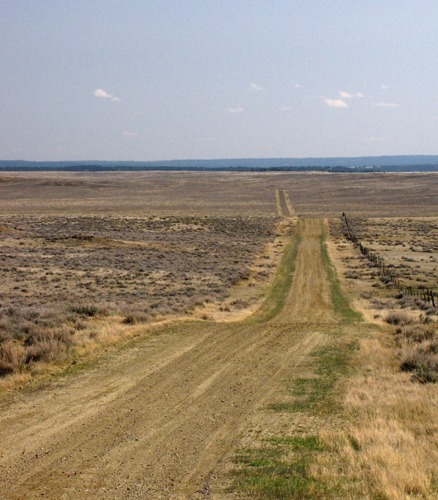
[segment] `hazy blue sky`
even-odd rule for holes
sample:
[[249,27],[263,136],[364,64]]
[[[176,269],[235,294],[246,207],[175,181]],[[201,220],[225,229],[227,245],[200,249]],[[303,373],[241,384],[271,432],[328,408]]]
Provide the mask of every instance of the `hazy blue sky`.
[[67,159],[142,160],[201,158],[339,156],[402,154],[438,154],[438,0],[156,0],[0,0],[0,159],[57,160]]

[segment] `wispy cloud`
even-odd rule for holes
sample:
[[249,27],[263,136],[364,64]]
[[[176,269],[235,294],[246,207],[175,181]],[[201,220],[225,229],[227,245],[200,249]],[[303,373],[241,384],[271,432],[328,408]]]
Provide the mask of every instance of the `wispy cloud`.
[[379,102],[375,104],[375,107],[382,108],[396,108],[400,107],[400,104],[392,102]]
[[353,94],[345,91],[341,91],[340,90],[339,95],[342,99],[364,98],[364,94],[360,92],[357,92]]
[[384,143],[388,141],[388,138],[384,136],[371,136],[364,139],[364,142],[369,143]]
[[323,100],[326,105],[330,107],[339,108],[348,108],[349,106],[346,102],[341,99],[337,99],[325,98]]
[[134,138],[138,136],[139,135],[135,132],[127,131],[123,131],[121,135],[126,138]]
[[94,92],[94,96],[100,98],[107,99],[113,101],[119,101],[121,100],[117,97],[109,93],[102,89],[96,89]]
[[279,112],[280,111],[284,112],[293,110],[294,109],[290,106],[282,106],[279,108]]
[[389,86],[382,84],[381,85],[381,89],[386,90],[390,89],[389,88]]
[[296,89],[300,89],[301,88],[301,84],[297,83],[295,83],[294,86]]
[[260,92],[264,90],[264,88],[259,85],[255,83],[250,83],[249,90],[253,92]]
[[227,111],[230,113],[235,113],[233,114],[242,113],[244,112],[244,109],[240,106],[237,107],[227,108]]

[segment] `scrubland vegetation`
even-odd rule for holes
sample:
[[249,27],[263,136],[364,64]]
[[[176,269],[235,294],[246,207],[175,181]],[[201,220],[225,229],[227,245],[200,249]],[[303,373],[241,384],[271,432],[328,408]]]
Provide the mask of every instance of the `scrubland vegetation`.
[[[275,235],[275,218],[225,217],[154,217],[142,218],[110,217],[11,217],[1,217],[0,238],[0,277],[2,284],[0,311],[0,376],[31,369],[39,362],[58,362],[66,359],[72,349],[87,342],[99,341],[103,326],[113,321],[129,325],[148,322],[171,316],[189,315],[198,307],[210,302],[222,302],[229,294],[230,288],[250,276],[250,268],[257,256]],[[270,268],[261,266],[252,274],[256,280],[265,280]],[[227,307],[241,308],[248,306],[248,301],[237,300]]]
[[413,287],[418,293],[418,297],[404,293],[378,273],[375,266],[348,243],[341,243],[341,229],[337,220],[332,222],[332,232],[338,236],[338,249],[343,255],[341,259],[345,266],[345,278],[351,282],[356,281],[355,289],[360,290],[360,297],[366,308],[371,311],[375,319],[379,319],[393,326],[401,370],[412,373],[412,379],[421,382],[434,382],[438,380],[438,307],[420,297],[422,288],[434,289],[438,280],[438,261],[437,218],[371,219],[355,218],[353,222],[355,233],[370,250],[377,253],[384,258],[388,270],[406,287]]
[[[437,460],[438,439],[436,431],[438,400],[435,383],[438,379],[438,311],[429,302],[401,293],[376,272],[376,268],[349,242],[343,237],[340,221],[332,220],[331,229],[334,240],[332,250],[337,266],[342,272],[344,288],[369,320],[376,323],[376,327],[359,340],[359,348],[352,358],[354,372],[345,382],[341,401],[350,423],[344,432],[329,433],[327,441],[340,448],[344,462],[343,473],[352,483],[366,485],[363,491],[367,497],[401,498],[432,498],[436,496],[438,475]],[[436,218],[397,218],[391,219],[354,219],[355,229],[362,242],[384,257],[386,263],[400,280],[416,287],[426,286],[434,289],[437,281],[436,262]]]
[[[437,261],[436,175],[338,174],[169,174],[152,172],[137,174],[42,174],[33,178],[14,173],[1,183],[0,232],[0,373],[2,380],[43,371],[47,365],[76,363],[93,350],[138,332],[139,355],[132,349],[98,369],[109,387],[116,387],[118,404],[109,404],[91,374],[76,384],[89,396],[73,404],[68,391],[42,394],[49,416],[25,416],[25,426],[5,403],[3,440],[9,440],[8,425],[15,426],[14,446],[40,451],[38,438],[33,446],[24,432],[30,422],[40,431],[53,415],[69,419],[69,426],[44,438],[63,459],[64,482],[72,488],[101,488],[109,479],[117,495],[122,490],[115,474],[99,483],[99,464],[77,482],[69,469],[113,452],[132,492],[207,495],[211,492],[239,498],[436,498],[438,494],[438,316],[436,306],[400,291],[344,236],[340,215],[346,210],[362,243],[381,256],[392,273],[408,287],[437,289]],[[51,492],[64,493],[64,484],[52,483],[53,462],[17,449],[4,476],[15,491],[17,480],[23,493],[43,491],[42,473]],[[145,334],[151,323],[162,321],[154,340]],[[74,423],[85,406],[86,431]],[[33,470],[34,483],[22,480],[23,467]],[[258,313],[243,320],[237,313],[241,308]],[[72,446],[63,452],[66,428]],[[187,322],[165,322],[168,318],[192,318]],[[150,421],[158,432],[150,439]],[[149,479],[142,486],[146,463]],[[85,431],[94,445],[86,446]],[[114,446],[113,426],[119,429]]]
[[160,216],[191,215],[235,216],[240,215],[276,216],[277,212],[275,190],[281,190],[287,193],[296,213],[305,216],[337,218],[344,210],[350,215],[365,217],[399,217],[405,214],[414,217],[436,216],[436,193],[438,189],[438,176],[434,174],[378,174],[278,173],[226,173],[162,172],[40,173],[31,172],[0,174],[0,215],[93,215],[118,215],[142,217],[146,214],[155,214]]
[[438,218],[426,218],[398,217],[385,219],[377,218],[362,218],[356,217],[353,221],[356,233],[364,245],[381,255],[387,262],[392,271],[408,286],[426,286],[435,287],[437,283],[438,271]]

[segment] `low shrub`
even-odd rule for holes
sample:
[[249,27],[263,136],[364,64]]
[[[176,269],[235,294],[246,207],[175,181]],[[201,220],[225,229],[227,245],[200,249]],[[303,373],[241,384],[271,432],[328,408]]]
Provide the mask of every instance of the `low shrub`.
[[80,305],[72,305],[70,308],[71,311],[79,315],[91,317],[93,317],[97,315],[99,311],[99,309],[97,306],[89,304],[84,304]]
[[149,315],[140,312],[138,313],[133,313],[126,315],[126,317],[122,320],[123,324],[132,325],[142,323],[146,323],[149,319]]
[[384,320],[389,324],[397,326],[400,325],[407,325],[412,323],[414,321],[405,313],[397,311],[393,311],[393,312],[388,313]]
[[436,355],[428,355],[417,350],[402,360],[400,367],[402,371],[409,372],[414,372],[412,379],[415,381],[422,383],[436,383],[438,380],[438,360]]
[[51,363],[61,361],[65,359],[67,351],[67,346],[58,339],[47,337],[31,345],[26,348],[26,356],[25,360],[26,364],[30,364],[42,361]]
[[437,337],[436,331],[432,326],[417,324],[413,324],[409,325],[405,325],[401,327],[397,328],[396,333],[409,342],[417,343],[421,343],[425,341],[430,341]]

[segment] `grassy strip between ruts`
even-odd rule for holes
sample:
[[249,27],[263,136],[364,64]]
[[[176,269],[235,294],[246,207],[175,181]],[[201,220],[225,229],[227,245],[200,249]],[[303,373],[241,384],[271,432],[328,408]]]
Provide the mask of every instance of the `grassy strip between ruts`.
[[297,222],[291,240],[284,249],[284,253],[279,265],[274,281],[263,304],[255,315],[248,319],[248,321],[266,322],[276,316],[284,307],[292,282],[295,269],[295,263],[301,238],[300,231],[300,221]]
[[[357,328],[351,329],[352,324],[361,321],[361,315],[351,309],[348,299],[344,296],[335,271],[330,261],[324,239],[321,239],[322,254],[331,288],[333,307],[342,319],[340,324],[330,327],[324,325],[325,333],[330,336],[330,341],[325,347],[315,350],[311,356],[308,376],[285,382],[291,386],[285,394],[284,401],[279,401],[268,404],[264,411],[284,415],[290,414],[290,421],[299,419],[302,424],[299,431],[291,424],[288,434],[272,435],[261,437],[251,447],[239,450],[234,457],[235,465],[233,472],[234,479],[230,489],[243,498],[352,498],[356,495],[360,495],[360,485],[350,479],[348,483],[342,479],[342,464],[339,451],[333,441],[329,444],[322,438],[321,430],[335,422],[338,426],[342,418],[342,411],[339,395],[340,382],[352,372],[350,361],[352,354],[357,348],[357,333],[364,325],[357,324]],[[327,468],[325,464],[338,469],[334,475],[317,473],[319,467]]]
[[331,292],[333,307],[338,316],[342,318],[344,322],[348,322],[361,321],[363,318],[362,314],[354,310],[351,306],[347,296],[343,293],[337,274],[336,270],[330,259],[326,242],[326,237],[325,233],[321,235],[321,252],[327,274],[327,276],[331,286]]

